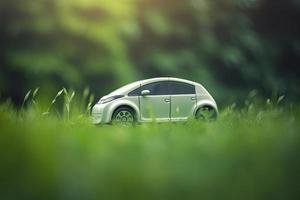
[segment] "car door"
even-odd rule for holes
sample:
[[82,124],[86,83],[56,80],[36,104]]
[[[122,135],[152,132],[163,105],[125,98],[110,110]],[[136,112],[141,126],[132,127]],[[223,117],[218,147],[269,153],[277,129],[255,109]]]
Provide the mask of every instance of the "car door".
[[168,88],[169,93],[171,98],[171,120],[174,121],[186,120],[189,118],[188,117],[192,116],[194,105],[195,107],[196,101],[195,86],[187,83],[175,81],[169,81]]
[[170,119],[170,95],[168,95],[168,82],[166,81],[160,81],[158,82],[152,83],[141,86],[140,91],[141,92],[144,90],[148,90],[151,92],[147,95],[143,96],[139,95],[140,103],[140,108],[141,120],[144,121],[169,121]]

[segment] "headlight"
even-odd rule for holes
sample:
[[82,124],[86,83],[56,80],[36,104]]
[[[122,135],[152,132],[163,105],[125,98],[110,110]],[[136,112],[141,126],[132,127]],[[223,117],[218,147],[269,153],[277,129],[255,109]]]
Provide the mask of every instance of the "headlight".
[[124,95],[114,95],[116,96],[112,96],[104,99],[99,99],[101,100],[97,103],[101,104],[104,104],[112,101],[116,99],[124,97]]

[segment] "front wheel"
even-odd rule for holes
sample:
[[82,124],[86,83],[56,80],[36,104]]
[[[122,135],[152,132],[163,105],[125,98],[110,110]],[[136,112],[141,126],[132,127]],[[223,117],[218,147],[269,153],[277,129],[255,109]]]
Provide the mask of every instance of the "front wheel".
[[135,117],[134,111],[132,109],[125,107],[120,107],[114,112],[113,117],[112,123],[114,124],[121,125],[125,126],[134,125],[136,120]]
[[198,120],[207,121],[212,121],[216,120],[217,116],[217,111],[213,108],[209,106],[205,106],[201,107],[197,110],[195,118]]

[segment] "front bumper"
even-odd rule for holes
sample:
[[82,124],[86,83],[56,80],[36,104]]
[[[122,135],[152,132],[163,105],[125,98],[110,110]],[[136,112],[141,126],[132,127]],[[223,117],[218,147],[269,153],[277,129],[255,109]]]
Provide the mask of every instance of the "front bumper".
[[109,123],[108,112],[107,114],[108,110],[108,106],[109,108],[108,104],[97,104],[93,107],[92,112],[92,123],[95,124]]

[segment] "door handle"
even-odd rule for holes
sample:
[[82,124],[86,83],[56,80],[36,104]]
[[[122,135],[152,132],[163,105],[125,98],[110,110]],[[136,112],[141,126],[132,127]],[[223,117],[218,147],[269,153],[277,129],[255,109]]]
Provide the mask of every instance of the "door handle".
[[170,102],[170,99],[164,99],[165,102],[168,103]]
[[191,100],[194,101],[197,99],[195,97],[191,97]]

